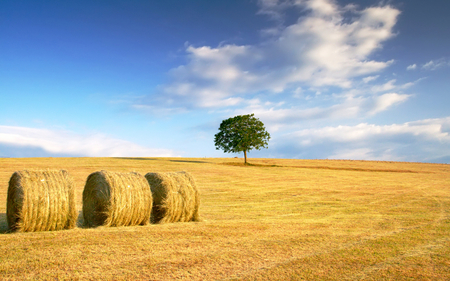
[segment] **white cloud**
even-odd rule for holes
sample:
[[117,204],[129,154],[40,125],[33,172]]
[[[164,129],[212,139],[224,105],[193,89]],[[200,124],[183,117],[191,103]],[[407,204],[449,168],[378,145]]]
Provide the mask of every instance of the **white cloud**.
[[377,79],[378,77],[379,79],[379,75],[375,75],[377,76],[370,76],[363,78],[363,82],[367,84],[368,83]]
[[407,68],[407,70],[413,70],[417,69],[417,65],[415,64],[411,65],[410,64]]
[[373,92],[382,92],[389,91],[395,88],[396,87],[395,85],[396,79],[393,79],[382,85],[373,86],[372,89]]
[[407,83],[406,83],[400,86],[401,89],[407,89],[415,85],[416,82],[409,82]]
[[320,106],[305,108],[299,108],[294,106],[288,107],[283,103],[279,104],[268,103],[267,105],[260,102],[255,102],[248,106],[233,111],[235,115],[246,114],[249,112],[253,113],[264,122],[271,131],[277,131],[288,128],[295,128],[298,124],[302,124],[307,120],[311,121],[325,119],[336,121],[341,121],[347,119],[366,117],[372,116],[381,112],[388,110],[394,106],[404,102],[409,99],[412,95],[393,93],[386,93],[381,95],[365,96],[354,94],[349,94],[335,98],[339,101],[328,107],[320,107]]
[[[283,138],[290,147],[294,155],[296,150],[300,153],[305,153],[302,151],[315,151],[316,157],[344,159],[382,160],[429,161],[450,156],[450,117],[437,119],[428,119],[400,124],[384,125],[379,125],[363,123],[353,126],[345,126],[327,127],[311,129],[305,129],[284,135]],[[323,155],[316,155],[322,151]]]
[[432,60],[428,62],[422,66],[422,69],[433,71],[443,67],[450,66],[450,60],[449,60],[445,58],[443,58],[436,60]]
[[373,150],[369,148],[360,148],[356,149],[344,149],[340,150],[333,154],[328,157],[328,159],[341,159],[364,160],[388,160],[392,161],[395,160],[399,160],[399,159],[391,154],[389,150],[379,155]]
[[421,78],[413,82],[408,82],[402,85],[396,85],[396,79],[393,79],[385,83],[386,84],[376,85],[371,87],[371,91],[375,93],[384,92],[390,91],[396,89],[407,89],[413,86],[417,83],[424,79],[425,78]]
[[406,101],[410,96],[408,95],[393,93],[389,93],[381,95],[376,98],[375,97],[375,101],[373,109],[368,113],[374,115],[375,114],[386,110],[390,107],[396,104]]
[[98,157],[102,156],[106,157],[147,156],[174,156],[174,152],[166,149],[154,149],[148,148],[123,140],[111,138],[101,134],[89,135],[80,135],[72,132],[22,127],[6,126],[0,126],[0,145],[5,145],[18,150],[25,148],[33,148],[40,149],[51,155],[61,155],[84,156]]
[[[151,104],[157,107],[216,108],[231,106],[243,106],[247,97],[259,93],[279,94],[301,88],[337,87],[347,89],[353,87],[355,78],[376,73],[388,67],[393,61],[378,61],[371,59],[371,55],[382,47],[382,43],[393,36],[392,29],[400,12],[390,6],[372,7],[362,10],[340,8],[335,2],[330,0],[288,1],[262,0],[260,13],[268,14],[274,17],[280,17],[284,9],[295,6],[301,10],[306,11],[304,16],[299,17],[297,22],[286,27],[278,26],[276,36],[257,45],[222,45],[218,47],[203,46],[199,47],[190,46],[186,48],[188,63],[171,70],[171,82],[160,86],[159,92],[147,100],[141,100],[139,104]],[[365,81],[369,82],[371,78],[366,77]],[[351,16],[347,16],[346,12],[350,12]]]
[[401,124],[385,125],[384,126],[364,123],[359,124],[355,126],[346,126],[328,127],[316,129],[308,129],[299,131],[293,134],[300,137],[306,137],[316,140],[332,140],[335,142],[351,142],[364,141],[378,138],[387,138],[399,135],[403,135],[420,136],[425,139],[445,142],[450,144],[450,134],[442,128],[450,125],[450,118],[444,118],[442,119],[429,119]]

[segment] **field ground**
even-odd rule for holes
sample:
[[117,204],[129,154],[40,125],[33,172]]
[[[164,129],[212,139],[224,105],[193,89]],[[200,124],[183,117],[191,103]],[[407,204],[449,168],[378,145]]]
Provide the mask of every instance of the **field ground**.
[[[243,159],[219,158],[26,158],[22,159],[0,159],[0,280],[7,280],[286,280],[450,280],[450,165],[436,164],[359,161],[250,159],[251,166],[240,165]],[[144,174],[148,172],[189,171],[195,176],[201,195],[200,215],[203,221],[196,223],[177,223],[146,226],[86,229],[80,228],[65,231],[26,233],[6,233],[6,203],[8,182],[14,170],[65,168],[76,181],[78,210],[82,207],[82,192],[87,176],[94,171],[103,170],[123,172],[136,171]]]

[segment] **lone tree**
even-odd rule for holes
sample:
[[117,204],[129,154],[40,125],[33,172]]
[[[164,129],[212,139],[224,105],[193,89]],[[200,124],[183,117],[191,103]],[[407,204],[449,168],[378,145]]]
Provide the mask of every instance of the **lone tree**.
[[266,131],[263,123],[259,119],[254,117],[254,114],[250,114],[246,115],[239,115],[222,121],[219,128],[219,133],[215,134],[215,145],[217,150],[221,149],[227,153],[231,152],[235,153],[244,152],[245,164],[247,164],[247,151],[254,149],[260,150],[262,148],[267,148],[268,142],[270,138],[270,134]]

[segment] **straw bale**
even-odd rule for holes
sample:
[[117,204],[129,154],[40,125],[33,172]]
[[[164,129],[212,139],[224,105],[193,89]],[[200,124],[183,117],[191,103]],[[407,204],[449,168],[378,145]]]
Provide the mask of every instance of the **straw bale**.
[[176,172],[174,173],[147,173],[145,176],[150,185],[153,197],[153,204],[151,222],[154,223],[180,222],[199,221],[199,216],[198,211],[200,202],[198,190],[193,177],[189,172]]
[[77,220],[77,212],[75,202],[75,197],[73,180],[65,170],[24,170],[14,172],[10,179],[9,184],[7,198],[7,220],[10,231],[28,232],[39,231],[50,231],[75,228]]
[[144,225],[149,224],[153,200],[149,185],[144,176],[134,172],[128,173],[117,173],[105,171],[99,171],[93,173],[88,176],[83,193],[83,210],[84,224],[89,227],[104,226],[121,226]]

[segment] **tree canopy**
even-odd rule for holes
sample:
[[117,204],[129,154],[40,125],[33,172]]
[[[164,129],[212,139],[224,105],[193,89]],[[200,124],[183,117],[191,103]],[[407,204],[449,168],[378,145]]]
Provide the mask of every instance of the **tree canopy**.
[[219,133],[215,134],[215,145],[217,150],[222,149],[226,153],[235,153],[244,152],[245,163],[247,163],[247,151],[254,149],[260,150],[262,148],[267,148],[270,135],[266,130],[263,123],[258,118],[254,117],[254,114],[249,114],[247,115],[239,115],[222,121],[219,128]]

